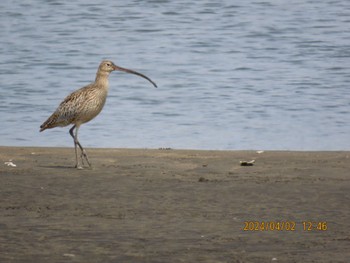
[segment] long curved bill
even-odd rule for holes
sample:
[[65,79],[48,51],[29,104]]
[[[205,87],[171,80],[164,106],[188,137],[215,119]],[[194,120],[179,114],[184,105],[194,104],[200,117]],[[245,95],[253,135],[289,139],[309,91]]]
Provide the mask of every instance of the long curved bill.
[[158,88],[157,87],[156,83],[151,80],[151,79],[144,75],[135,71],[128,69],[124,68],[114,65],[114,70],[125,72],[137,75],[146,79],[154,85],[154,87]]

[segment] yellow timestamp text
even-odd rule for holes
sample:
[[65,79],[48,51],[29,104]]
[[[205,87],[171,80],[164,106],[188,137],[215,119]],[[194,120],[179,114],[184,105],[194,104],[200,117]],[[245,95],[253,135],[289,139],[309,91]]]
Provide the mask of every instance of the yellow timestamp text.
[[298,230],[307,231],[324,231],[328,230],[328,227],[327,222],[303,221],[300,223],[294,222],[296,221],[244,221],[244,224],[243,231],[294,231]]

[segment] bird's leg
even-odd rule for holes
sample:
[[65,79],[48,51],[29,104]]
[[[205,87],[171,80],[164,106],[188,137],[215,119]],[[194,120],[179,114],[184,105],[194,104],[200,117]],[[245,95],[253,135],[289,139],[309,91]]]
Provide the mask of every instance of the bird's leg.
[[87,162],[90,168],[92,167],[90,162],[88,158],[88,156],[85,150],[82,146],[78,140],[77,143],[79,147],[81,150],[81,158],[83,165],[84,163],[84,157]]
[[[74,125],[69,131],[69,132],[73,139],[75,148],[76,163],[75,168],[82,169],[82,167],[83,166],[79,165],[78,153],[76,136],[74,134],[74,130],[76,127],[76,125]],[[77,135],[77,132],[76,133]]]
[[83,153],[84,152],[80,151],[81,152],[80,157],[82,162],[82,166],[85,166],[84,157]]
[[[74,138],[75,142],[79,147],[81,151],[81,156],[82,164],[84,164],[84,157],[87,162],[90,168],[91,168],[91,164],[88,158],[87,154],[85,150],[82,146],[78,140],[78,132],[79,126],[77,126],[76,129],[75,136]],[[79,169],[82,169],[78,167],[76,167]]]

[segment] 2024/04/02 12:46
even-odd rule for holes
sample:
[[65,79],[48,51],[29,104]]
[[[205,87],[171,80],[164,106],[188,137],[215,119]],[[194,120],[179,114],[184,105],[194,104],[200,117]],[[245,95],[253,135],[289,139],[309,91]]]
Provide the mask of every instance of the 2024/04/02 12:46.
[[[256,221],[245,221],[243,230],[246,231],[295,231],[297,230],[296,225],[297,227],[297,223],[294,221],[260,221],[262,222]],[[303,232],[304,231],[325,231],[328,229],[327,222],[302,221],[301,223]]]

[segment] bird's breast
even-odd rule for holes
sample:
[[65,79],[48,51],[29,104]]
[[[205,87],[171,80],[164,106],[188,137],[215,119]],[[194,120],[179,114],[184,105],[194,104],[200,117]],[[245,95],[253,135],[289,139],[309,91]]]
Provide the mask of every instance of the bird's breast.
[[81,106],[79,119],[80,119],[82,123],[87,122],[94,118],[100,113],[103,108],[105,104],[108,92],[108,90],[102,90],[104,89],[99,90],[95,89],[96,90],[92,90],[86,94],[85,100],[83,104]]

